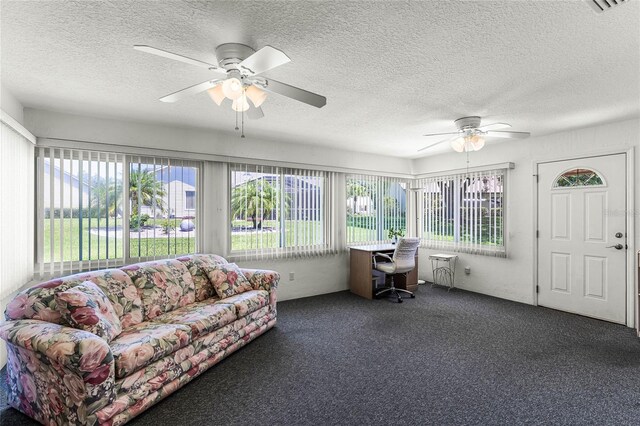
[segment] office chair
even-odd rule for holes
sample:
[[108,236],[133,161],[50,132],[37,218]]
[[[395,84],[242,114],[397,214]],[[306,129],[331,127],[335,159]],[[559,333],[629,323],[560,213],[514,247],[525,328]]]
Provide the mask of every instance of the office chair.
[[[419,238],[400,238],[397,244],[392,257],[382,253],[375,253],[373,259],[374,269],[378,270],[386,274],[391,275],[391,286],[376,292],[375,297],[377,297],[388,292],[392,295],[396,296],[398,303],[402,303],[402,298],[400,293],[407,293],[413,298],[416,296],[410,291],[403,289],[396,288],[394,284],[394,274],[406,274],[415,268],[415,254],[419,244]],[[376,262],[376,256],[385,257],[391,261],[380,263]]]

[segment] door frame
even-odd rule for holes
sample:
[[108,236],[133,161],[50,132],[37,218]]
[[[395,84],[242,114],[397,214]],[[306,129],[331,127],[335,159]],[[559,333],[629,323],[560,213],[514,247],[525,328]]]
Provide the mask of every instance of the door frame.
[[532,245],[533,271],[532,294],[533,305],[538,306],[538,295],[536,289],[538,284],[538,259],[539,241],[537,235],[539,221],[538,198],[539,194],[538,181],[538,172],[540,164],[557,162],[621,154],[625,154],[626,166],[626,197],[625,208],[627,240],[626,261],[626,319],[625,323],[627,327],[634,328],[640,321],[638,306],[638,272],[635,267],[635,224],[633,212],[635,207],[634,187],[635,165],[635,147],[591,151],[582,155],[553,157],[533,160],[532,164],[533,208],[535,217],[532,228],[532,236],[534,241]]

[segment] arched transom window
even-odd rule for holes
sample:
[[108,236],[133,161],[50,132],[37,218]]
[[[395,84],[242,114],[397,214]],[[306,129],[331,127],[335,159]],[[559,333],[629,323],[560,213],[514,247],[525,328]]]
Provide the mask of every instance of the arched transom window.
[[604,180],[600,174],[593,170],[584,168],[575,168],[564,172],[557,177],[553,184],[553,188],[566,187],[601,186],[605,184]]

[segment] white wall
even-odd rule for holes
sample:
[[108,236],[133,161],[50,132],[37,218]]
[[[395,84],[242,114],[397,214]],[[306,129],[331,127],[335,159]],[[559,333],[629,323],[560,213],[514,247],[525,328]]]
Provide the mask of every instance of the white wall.
[[0,82],[0,108],[6,113],[21,124],[24,125],[23,106],[7,88]]
[[[456,287],[525,303],[534,303],[533,258],[534,237],[533,232],[536,215],[533,202],[534,192],[533,161],[571,158],[611,151],[624,152],[635,146],[635,159],[636,177],[640,172],[640,120],[626,121],[522,140],[514,140],[486,146],[481,151],[470,153],[470,167],[506,162],[515,162],[515,169],[510,171],[508,183],[508,226],[508,259],[496,258],[460,253],[456,274]],[[466,168],[466,155],[451,153],[414,160],[413,170],[415,174]],[[635,216],[635,249],[640,249],[640,185],[635,185],[635,209],[628,213]],[[428,257],[434,250],[420,249],[419,273],[422,278],[431,282],[431,267]],[[471,266],[471,274],[466,276],[464,272],[464,266]],[[637,269],[637,265],[628,265]]]
[[[278,288],[278,300],[286,300],[334,292],[348,290],[349,268],[349,257],[347,252],[342,254],[330,255],[310,258],[284,259],[257,261],[237,261],[238,266],[256,269],[268,269],[280,272],[281,278]],[[290,279],[290,272],[294,272],[294,280]]]
[[183,128],[162,125],[83,116],[26,108],[25,113],[25,127],[39,138],[53,138],[157,149],[264,160],[284,161],[303,164],[385,172],[407,174],[411,167],[411,160],[377,155],[338,150],[303,144],[282,142],[251,137],[240,139],[238,133],[223,133],[205,129]]

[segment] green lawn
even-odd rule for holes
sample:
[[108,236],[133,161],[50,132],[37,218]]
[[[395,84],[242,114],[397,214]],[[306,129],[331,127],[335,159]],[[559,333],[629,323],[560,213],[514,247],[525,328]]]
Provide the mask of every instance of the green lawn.
[[[250,228],[254,225],[249,221],[237,220],[233,222],[233,227],[245,227],[248,231],[232,232],[231,247],[232,251],[250,250],[260,248],[276,248],[280,247],[280,232],[273,230],[254,230]],[[286,247],[297,246],[303,246],[323,243],[323,235],[321,223],[312,221],[302,221],[294,227],[296,221],[285,221]],[[376,231],[362,227],[348,226],[347,231],[348,241],[370,241],[377,240]],[[265,221],[262,228],[276,228],[276,221]],[[384,230],[384,235],[386,239],[387,231]],[[293,231],[297,227],[297,233]]]
[[[244,227],[246,231],[232,231],[231,248],[234,251],[248,250],[260,248],[276,248],[280,247],[281,237],[281,230],[276,230],[276,220],[264,221],[263,228],[258,230],[252,229],[253,224],[249,221],[237,220],[233,222],[233,227]],[[317,221],[292,221],[286,220],[285,225],[286,247],[322,244],[324,239],[321,223]]]
[[[67,218],[62,221],[63,240],[60,236],[61,228],[60,220],[54,219],[53,236],[53,251],[56,261],[59,261],[58,256],[61,244],[63,245],[63,261],[94,260],[118,258],[123,257],[123,239],[119,238],[100,236],[90,233],[90,229],[107,227],[107,219],[83,219],[82,228],[80,228],[80,221],[76,218]],[[195,237],[179,237],[166,235],[162,229],[156,228],[155,238],[130,238],[130,257],[147,257],[191,253],[195,251]],[[51,262],[51,221],[45,218],[43,235],[44,245],[44,263]],[[109,218],[108,224],[109,228],[116,227],[122,227],[122,219]],[[176,219],[177,227],[181,219]],[[82,251],[82,259],[79,258]]]
[[[81,231],[78,218],[63,220],[64,234],[63,244],[64,261],[80,261],[80,252],[82,247],[82,260],[110,259],[123,257],[123,238],[108,238],[90,233],[88,229],[103,228],[107,225],[107,219],[84,219]],[[165,234],[162,229],[156,228],[156,238],[130,238],[130,257],[168,256],[196,252],[195,237],[182,237]],[[251,221],[233,221],[233,227],[246,227],[246,231],[232,232],[231,240],[233,252],[261,248],[280,248],[281,232],[265,228],[275,228],[276,221],[265,221],[262,230],[251,229]],[[296,225],[295,221],[285,221],[286,247],[322,244],[324,239],[320,222],[302,221]],[[377,239],[375,230],[353,226],[347,226],[348,241],[372,241]],[[51,222],[45,218],[44,227],[44,263],[50,262]],[[60,248],[60,222],[57,218],[54,222],[53,237],[53,250],[56,262]],[[483,244],[492,245],[492,231],[488,225],[483,228]],[[447,241],[453,241],[453,237],[445,230],[442,236],[435,228],[432,238]],[[122,226],[122,219],[109,218],[109,228]],[[180,219],[175,219],[175,227],[179,226]],[[468,240],[468,235],[464,235],[464,228],[462,240]],[[500,236],[497,245],[503,244]],[[383,235],[386,239],[386,230]]]

